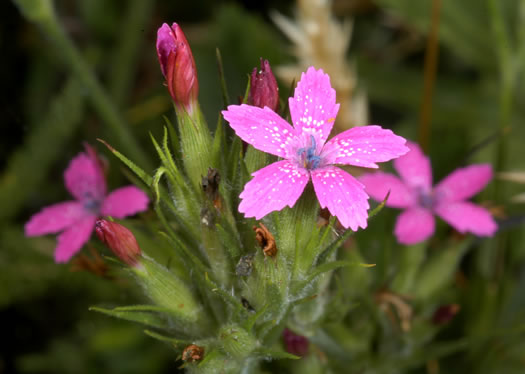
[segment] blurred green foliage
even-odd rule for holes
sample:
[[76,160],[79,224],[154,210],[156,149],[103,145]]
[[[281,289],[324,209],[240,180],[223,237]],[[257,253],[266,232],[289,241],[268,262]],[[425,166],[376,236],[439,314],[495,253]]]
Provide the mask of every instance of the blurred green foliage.
[[[32,1],[1,2],[0,42],[5,48],[0,73],[4,82],[1,97],[0,254],[0,308],[4,349],[0,354],[0,373],[149,373],[176,372],[178,352],[144,335],[138,326],[87,311],[90,305],[114,306],[140,302],[143,297],[118,271],[110,270],[105,277],[86,271],[71,272],[72,265],[53,264],[54,237],[25,239],[22,224],[43,206],[68,199],[61,175],[71,157],[81,150],[83,140],[96,145],[96,137],[126,148],[125,132],[151,160],[142,166],[154,168],[154,150],[147,133],[162,134],[163,116],[173,117],[172,108],[156,61],[155,32],[162,22],[180,22],[193,49],[199,73],[201,107],[210,124],[215,124],[222,105],[214,48],[221,49],[231,101],[243,95],[248,75],[264,56],[275,66],[292,60],[286,40],[267,18],[269,8],[291,13],[292,2],[217,2],[210,0],[175,2],[97,0],[54,1],[58,22],[86,65],[78,69],[46,28],[27,21],[13,4]],[[358,247],[341,253],[341,259],[378,264],[373,269],[351,268],[338,271],[334,285],[346,312],[328,315],[311,341],[319,352],[331,352],[328,358],[320,353],[294,363],[287,360],[263,365],[268,372],[321,372],[322,363],[342,372],[371,373],[523,373],[525,369],[525,281],[524,208],[509,201],[525,187],[496,180],[479,200],[490,204],[499,215],[502,229],[495,239],[458,241],[444,224],[438,224],[436,238],[419,247],[401,247],[390,234],[396,212],[384,211],[353,243]],[[433,103],[430,152],[436,181],[464,163],[492,162],[498,170],[525,170],[524,141],[525,6],[521,0],[492,1],[442,1],[439,66]],[[369,95],[372,120],[410,139],[416,139],[422,94],[425,39],[430,22],[431,0],[375,0],[339,16],[356,18],[351,52],[356,59],[359,82]],[[145,216],[128,224],[143,227],[136,236],[144,247],[156,249],[151,255],[162,261],[178,261],[152,236],[157,228]],[[431,325],[432,314],[441,304],[459,303],[460,313],[446,326]],[[397,312],[385,295],[409,306],[412,314],[411,329],[402,332]],[[110,155],[109,186],[119,186],[126,175]],[[113,105],[105,108],[96,98],[99,88]],[[92,264],[98,258],[84,249]]]

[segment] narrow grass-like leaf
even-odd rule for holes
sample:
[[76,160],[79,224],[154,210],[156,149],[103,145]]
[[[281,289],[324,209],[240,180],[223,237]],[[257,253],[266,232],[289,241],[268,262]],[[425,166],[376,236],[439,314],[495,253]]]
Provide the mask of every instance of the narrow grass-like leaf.
[[166,342],[171,344],[175,346],[176,347],[184,347],[193,343],[193,341],[191,340],[187,340],[174,338],[166,336],[150,330],[144,330],[144,333],[149,336],[160,341]]
[[305,280],[298,283],[294,288],[294,293],[299,292],[307,286],[319,276],[327,272],[334,270],[338,268],[349,266],[368,267],[374,267],[376,264],[370,264],[362,263],[347,261],[332,261],[334,262],[325,263],[316,267],[308,276]]
[[219,48],[216,48],[216,54],[217,66],[220,80],[223,103],[225,108],[229,105],[230,101],[226,82],[224,73],[222,57]]
[[167,318],[166,316],[162,316],[162,314],[170,314],[170,310],[158,306],[148,305],[137,305],[133,306],[128,306],[109,309],[98,307],[90,307],[89,310],[99,312],[113,317],[135,322],[137,322],[157,328],[162,328],[164,329],[168,327]]
[[259,318],[264,315],[268,307],[268,304],[265,304],[262,308],[253,315],[247,319],[242,323],[242,327],[247,331],[250,331],[253,327]]
[[152,177],[148,174],[142,169],[110,145],[105,141],[101,139],[96,139],[100,142],[106,146],[110,152],[111,152],[127,166],[146,184],[149,186],[152,182]]

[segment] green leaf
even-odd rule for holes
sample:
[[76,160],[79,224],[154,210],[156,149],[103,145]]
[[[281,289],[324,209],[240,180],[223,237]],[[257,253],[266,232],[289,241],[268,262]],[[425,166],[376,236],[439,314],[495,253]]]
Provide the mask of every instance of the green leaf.
[[441,249],[428,260],[420,270],[417,280],[414,284],[414,290],[412,294],[416,299],[427,299],[431,297],[437,292],[442,289],[453,280],[452,276],[456,271],[462,258],[471,247],[473,236],[463,240],[458,244],[445,248]]
[[172,344],[176,347],[180,347],[181,348],[189,345],[193,343],[193,341],[191,340],[187,340],[174,338],[166,336],[150,330],[144,330],[144,333],[149,336],[155,339]]
[[366,267],[364,268],[374,267],[376,264],[369,264],[356,262],[344,261],[332,261],[334,262],[325,263],[316,267],[308,276],[305,280],[300,282],[295,286],[293,288],[295,293],[301,292],[301,291],[319,276],[325,273],[342,267],[351,266]]
[[267,349],[261,349],[261,348],[254,351],[253,354],[262,358],[281,359],[291,359],[296,360],[301,359],[301,357],[285,352],[286,351]]
[[90,307],[89,310],[98,312],[117,318],[140,323],[157,328],[168,329],[167,317],[163,314],[170,314],[170,311],[166,308],[150,305],[135,305],[133,306],[117,307],[112,309],[108,309],[100,307]]
[[110,145],[102,139],[96,139],[100,142],[106,146],[110,152],[111,152],[127,166],[147,185],[150,186],[152,182],[152,177],[149,175],[142,169]]

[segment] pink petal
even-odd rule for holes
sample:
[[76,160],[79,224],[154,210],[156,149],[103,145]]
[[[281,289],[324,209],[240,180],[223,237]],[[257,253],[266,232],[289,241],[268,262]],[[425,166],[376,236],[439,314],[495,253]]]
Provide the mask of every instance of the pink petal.
[[84,153],[81,153],[71,160],[68,167],[64,173],[65,184],[67,189],[76,199],[81,201],[90,200],[102,201],[103,198],[106,192],[105,178],[102,170],[98,162],[95,158],[90,157]]
[[459,202],[444,202],[435,206],[435,212],[444,220],[461,233],[469,232],[481,236],[491,236],[497,231],[497,225],[492,216],[485,208],[467,201],[463,201]]
[[303,134],[314,135],[318,149],[319,150],[326,141],[332,129],[340,105],[336,103],[336,92],[331,86],[329,76],[324,73],[322,69],[316,71],[314,67],[310,67],[302,76],[296,87],[294,97],[289,99],[289,104],[292,121],[297,132]]
[[222,112],[223,116],[241,139],[252,145],[257,149],[278,156],[286,158],[290,158],[289,147],[293,142],[297,132],[284,120],[277,114],[267,107],[263,109],[253,106],[242,104],[244,105],[230,105],[227,111]]
[[394,232],[397,239],[401,244],[410,245],[418,243],[428,238],[433,235],[435,228],[435,220],[431,212],[426,209],[418,207],[413,207],[403,211],[397,218]]
[[435,188],[436,198],[440,201],[458,201],[470,198],[483,189],[489,182],[492,178],[492,167],[488,164],[479,164],[477,165],[473,165],[463,168],[457,169],[440,182]]
[[328,141],[325,146],[321,155],[326,162],[332,164],[348,164],[362,167],[377,168],[376,162],[384,162],[403,155],[409,151],[405,144],[406,140],[403,138],[394,134],[391,130],[383,129],[379,126],[365,126],[361,127],[357,127],[347,130]]
[[112,191],[106,198],[103,203],[101,211],[102,215],[106,216],[106,215],[121,219],[127,216],[133,215],[139,212],[146,210],[149,202],[148,196],[140,189],[134,186],[126,186]]
[[415,143],[411,142],[407,142],[407,145],[410,150],[407,154],[394,160],[393,164],[395,169],[399,174],[404,182],[410,187],[414,189],[421,189],[422,192],[429,193],[432,187],[432,171],[430,161],[428,157],[424,155],[420,147]]
[[88,216],[83,219],[75,223],[58,236],[58,243],[55,252],[55,262],[59,263],[66,262],[81,249],[84,244],[88,241],[95,226],[96,216]]
[[309,175],[307,171],[298,168],[287,160],[277,162],[273,163],[268,166],[253,173],[254,178],[246,184],[240,196],[242,200],[239,206],[239,211],[245,213],[246,217],[253,217],[260,219],[272,211],[277,211],[282,209],[286,206],[292,207],[296,202],[302,193],[309,180]]
[[331,214],[337,217],[340,223],[346,228],[350,228],[355,231],[360,227],[366,228],[367,224],[368,197],[364,190],[364,185],[348,173],[334,166],[330,166],[311,171],[312,179],[315,191],[322,208],[327,207]]
[[358,180],[365,185],[365,192],[377,201],[383,201],[389,191],[391,192],[386,203],[387,206],[397,208],[406,208],[414,205],[417,203],[416,198],[412,192],[405,185],[399,178],[391,174],[382,172],[378,172],[365,174],[359,177]]
[[84,208],[82,204],[76,201],[68,201],[45,207],[38,213],[32,216],[29,221],[25,225],[25,236],[36,236],[53,233],[56,233],[71,225],[75,222],[90,214]]

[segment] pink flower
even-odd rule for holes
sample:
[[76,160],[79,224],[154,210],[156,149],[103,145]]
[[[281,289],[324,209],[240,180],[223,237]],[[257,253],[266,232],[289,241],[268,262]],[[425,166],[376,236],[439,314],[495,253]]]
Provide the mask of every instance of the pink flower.
[[252,174],[254,178],[248,182],[240,196],[242,200],[238,209],[248,217],[260,219],[272,211],[282,210],[285,206],[293,207],[311,178],[321,207],[327,207],[331,214],[336,216],[344,227],[355,230],[359,227],[365,228],[367,224],[368,195],[364,191],[364,186],[348,173],[334,166],[334,164],[346,164],[364,167],[377,168],[376,162],[387,161],[404,154],[408,151],[404,139],[378,126],[355,127],[340,134],[326,142],[334,123],[339,107],[335,102],[335,93],[330,84],[329,76],[311,67],[303,74],[295,90],[294,97],[289,99],[289,104],[293,127],[268,107],[263,108],[247,105],[233,105],[223,112],[224,117],[239,137],[259,150],[284,158]]
[[89,239],[94,228],[97,217],[109,215],[118,218],[122,218],[147,209],[148,198],[144,192],[133,186],[122,187],[106,195],[106,183],[101,165],[94,150],[86,144],[86,153],[82,152],[70,161],[69,165],[64,174],[65,186],[75,200],[58,203],[44,208],[38,213],[32,216],[25,226],[25,236],[36,236],[54,233],[59,233],[57,246],[55,250],[55,262],[67,262]]
[[411,150],[408,154],[395,160],[393,165],[402,179],[388,173],[380,172],[363,175],[359,179],[366,187],[366,191],[372,198],[381,201],[390,189],[391,193],[386,205],[392,207],[405,209],[396,220],[395,234],[399,242],[403,244],[414,244],[425,240],[434,233],[435,227],[434,213],[439,216],[461,233],[470,232],[482,236],[492,236],[497,229],[497,225],[488,211],[482,207],[465,200],[476,194],[485,187],[492,177],[492,167],[487,164],[472,165],[467,167],[458,169],[453,172],[432,189],[432,172],[429,158],[424,155],[417,144],[409,142],[408,145]]
[[171,97],[178,106],[182,106],[190,113],[193,107],[196,103],[199,88],[195,63],[191,49],[180,27],[174,22],[171,27],[165,23],[158,29],[156,47],[161,70],[165,78]]

